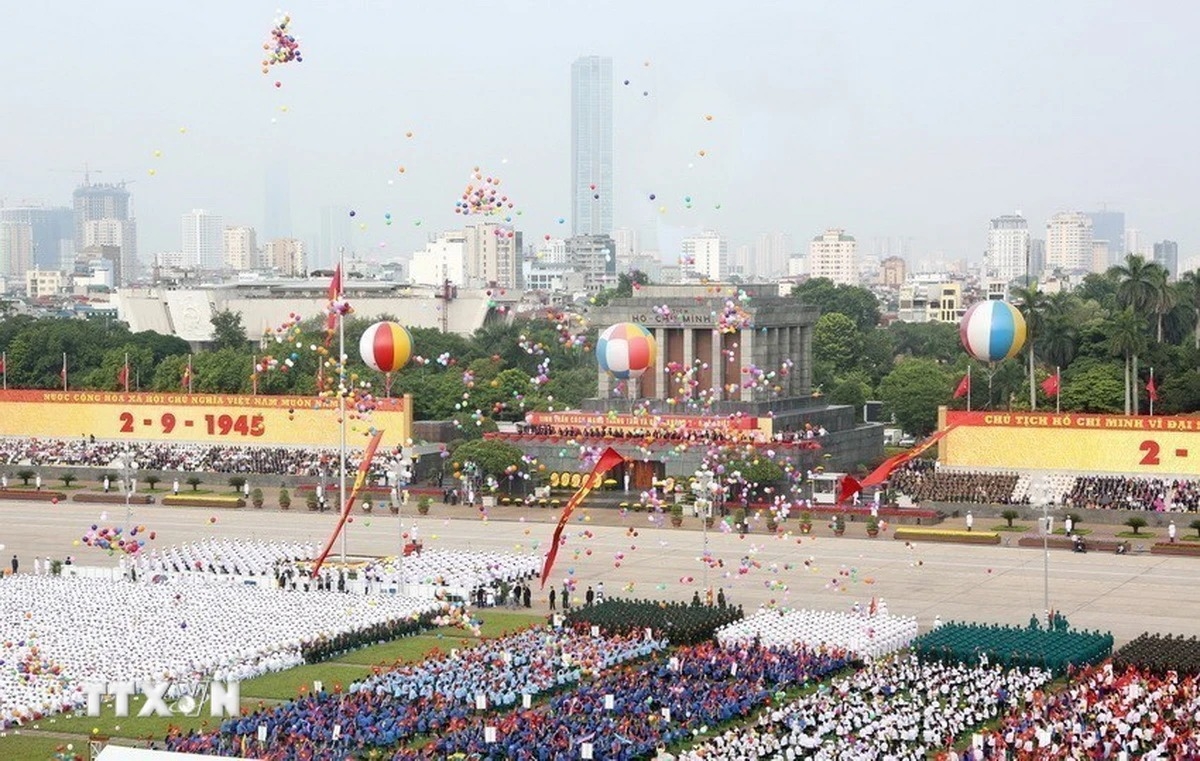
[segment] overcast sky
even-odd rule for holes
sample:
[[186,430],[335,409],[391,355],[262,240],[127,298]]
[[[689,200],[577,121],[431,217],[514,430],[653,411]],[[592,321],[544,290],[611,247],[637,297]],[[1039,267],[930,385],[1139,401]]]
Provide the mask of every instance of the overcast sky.
[[287,4],[305,60],[260,73],[261,50],[279,5],[251,0],[180,3],[157,0],[8,0],[3,7],[4,116],[0,120],[0,199],[68,204],[79,174],[85,161],[102,171],[92,181],[137,180],[132,186],[142,255],[179,248],[179,215],[195,207],[213,210],[227,223],[263,227],[266,166],[275,161],[289,168],[293,234],[315,239],[324,204],[356,209],[355,246],[391,257],[421,245],[428,233],[461,222],[452,210],[473,165],[499,177],[524,214],[516,220],[528,239],[570,234],[570,63],[583,54],[612,56],[615,76],[616,225],[640,228],[646,249],[692,228],[715,227],[736,247],[763,231],[788,231],[800,242],[828,226],[845,227],[872,254],[878,238],[911,238],[916,260],[936,252],[979,258],[990,217],[1020,209],[1038,237],[1055,210],[1123,209],[1144,240],[1175,238],[1185,261],[1200,250],[1200,160],[1197,149],[1200,4],[1191,1],[1015,0],[1004,2],[729,2],[517,0],[484,3],[425,0],[307,0]]

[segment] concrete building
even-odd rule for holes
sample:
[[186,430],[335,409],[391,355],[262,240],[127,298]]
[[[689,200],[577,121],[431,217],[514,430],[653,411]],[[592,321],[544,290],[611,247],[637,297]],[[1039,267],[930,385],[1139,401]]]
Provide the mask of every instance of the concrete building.
[[493,222],[480,222],[466,227],[463,232],[465,256],[464,279],[469,288],[482,288],[495,287],[503,289],[518,289],[522,287],[521,280],[522,271],[520,266],[522,246],[522,233]]
[[1171,280],[1175,280],[1179,275],[1178,252],[1178,246],[1177,242],[1169,240],[1164,240],[1153,245],[1153,260],[1162,266],[1166,269]]
[[782,232],[766,232],[758,235],[756,241],[753,252],[753,262],[747,268],[746,275],[752,280],[762,280],[771,279],[788,273],[788,261],[792,254],[794,245],[792,236]]
[[612,58],[587,55],[576,60],[571,67],[571,90],[572,232],[573,236],[586,235],[609,235],[613,229],[614,182],[613,177],[613,89]]
[[181,228],[182,249],[185,256],[196,262],[196,266],[202,270],[219,270],[223,264],[223,231],[222,218],[202,209],[194,209],[189,213],[182,215]]
[[568,260],[567,249],[567,240],[560,238],[549,238],[538,242],[534,252],[534,258],[539,264],[549,267],[565,266]]
[[616,257],[614,253],[614,241],[607,235],[579,235],[566,240],[567,260],[568,267],[583,275],[584,289],[590,293],[595,293],[606,288],[615,286],[617,279]]
[[698,279],[721,283],[728,275],[728,262],[727,241],[714,231],[706,231],[700,235],[684,238],[680,244],[684,269],[690,269]]
[[410,281],[415,284],[439,286],[448,280],[452,285],[459,286],[465,283],[466,236],[463,231],[439,232],[428,239],[424,249],[413,254],[409,270]]
[[1090,266],[1090,272],[1097,273],[1103,273],[1109,268],[1111,259],[1109,247],[1109,242],[1106,240],[1098,240],[1092,239]]
[[618,272],[627,272],[633,269],[632,262],[641,255],[640,237],[638,231],[628,228],[618,228],[612,232],[617,268]]
[[303,277],[308,273],[307,252],[303,241],[295,238],[276,238],[268,242],[264,248],[261,266],[269,267],[284,277]]
[[993,218],[990,223],[985,263],[988,276],[1010,282],[1026,274],[1028,263],[1030,237],[1027,221],[1018,213]]
[[85,251],[96,246],[115,247],[120,250],[119,286],[135,275],[136,269],[136,259],[134,255],[136,248],[136,221],[131,219],[104,218],[87,221],[84,230]]
[[18,222],[0,222],[0,274],[10,279],[21,280],[34,265],[34,241],[32,224]]
[[919,323],[937,322],[957,324],[965,313],[966,309],[963,299],[962,283],[954,281],[929,283],[925,282],[907,282],[899,290],[899,306],[897,314],[897,321]]
[[236,271],[247,271],[259,268],[259,255],[255,229],[250,227],[238,226],[236,227],[226,227],[223,231],[223,260],[226,267]]
[[177,270],[194,269],[196,266],[196,261],[181,251],[173,251],[171,252],[159,252],[154,255],[153,262],[155,267],[161,269],[170,269]]
[[[84,183],[73,192],[73,208],[75,232],[74,236],[76,252],[88,245],[85,238],[85,228],[89,221],[104,219],[131,220],[130,207],[130,194],[124,183],[112,184],[92,184],[86,175]],[[131,256],[136,256],[136,242],[133,251],[129,252]]]
[[1030,238],[1030,251],[1029,255],[1030,263],[1030,275],[1035,278],[1039,278],[1046,268],[1046,252],[1045,239],[1037,238]]
[[1121,262],[1125,259],[1126,254],[1134,250],[1127,242],[1125,238],[1125,213],[1118,211],[1104,210],[1086,213],[1091,225],[1091,239],[1096,240],[1103,240],[1108,242],[1109,260],[1102,271],[1106,270],[1108,266]]
[[0,223],[23,224],[29,225],[32,245],[32,266],[42,269],[60,269],[68,271],[73,268],[75,250],[73,211],[66,207],[20,206],[16,207],[0,207]]
[[80,254],[80,259],[87,263],[85,267],[94,268],[96,262],[104,262],[107,269],[111,271],[114,287],[119,287],[124,283],[123,260],[124,258],[120,246],[110,245],[92,245],[84,248]]
[[1089,216],[1080,212],[1060,212],[1052,217],[1047,224],[1047,234],[1045,246],[1046,268],[1059,269],[1067,273],[1086,272],[1091,270],[1092,262],[1092,222]]
[[907,276],[907,262],[902,258],[898,256],[891,256],[882,260],[880,268],[880,284],[887,288],[899,288],[905,283]]
[[809,275],[815,278],[827,278],[836,284],[851,285],[858,285],[859,281],[857,246],[855,238],[845,233],[843,229],[829,228],[824,233],[813,238],[809,248]]
[[34,299],[46,296],[54,296],[61,292],[64,286],[64,277],[62,272],[58,270],[44,270],[32,269],[25,272],[26,292],[29,298]]

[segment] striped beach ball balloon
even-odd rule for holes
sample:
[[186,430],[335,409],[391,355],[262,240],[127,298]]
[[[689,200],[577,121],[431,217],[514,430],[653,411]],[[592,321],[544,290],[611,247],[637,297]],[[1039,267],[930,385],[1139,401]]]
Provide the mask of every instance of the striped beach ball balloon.
[[386,373],[397,371],[407,364],[412,354],[412,336],[406,328],[394,322],[383,321],[371,325],[361,337],[359,346],[361,359],[372,369]]
[[960,323],[960,339],[967,352],[976,359],[985,362],[994,362],[1013,357],[1019,353],[1026,341],[1026,323],[1018,309],[1005,301],[982,301],[971,306],[964,315]]
[[639,377],[654,364],[656,353],[656,343],[652,334],[645,328],[635,323],[625,322],[614,324],[606,329],[600,334],[596,348],[596,355],[599,366],[617,380],[623,380]]

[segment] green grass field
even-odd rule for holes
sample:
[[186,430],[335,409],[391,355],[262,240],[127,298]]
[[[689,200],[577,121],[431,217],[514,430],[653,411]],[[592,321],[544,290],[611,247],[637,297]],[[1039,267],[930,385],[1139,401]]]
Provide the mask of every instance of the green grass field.
[[[353,651],[339,658],[317,664],[299,666],[285,671],[268,674],[240,683],[241,705],[244,710],[254,710],[264,705],[297,697],[303,688],[311,689],[314,681],[321,681],[326,689],[332,690],[337,684],[344,688],[354,681],[369,676],[376,665],[390,665],[398,660],[406,662],[419,661],[435,650],[446,652],[453,648],[469,647],[480,640],[493,638],[542,622],[542,616],[500,609],[481,612],[480,638],[462,629],[447,627]],[[130,717],[118,718],[111,715],[112,707],[106,707],[103,716],[95,717],[65,715],[48,718],[23,730],[0,735],[0,759],[19,761],[49,761],[60,747],[73,740],[43,736],[39,732],[65,733],[74,736],[74,753],[86,756],[88,737],[94,734],[131,739],[162,739],[173,725],[186,730],[211,728],[220,721],[205,715],[194,717],[136,717],[144,700],[136,696],[130,703]]]

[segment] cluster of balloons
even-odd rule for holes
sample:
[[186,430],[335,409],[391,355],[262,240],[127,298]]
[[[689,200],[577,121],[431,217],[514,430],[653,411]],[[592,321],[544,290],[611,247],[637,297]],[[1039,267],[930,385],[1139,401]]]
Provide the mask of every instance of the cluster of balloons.
[[124,530],[120,527],[102,527],[97,524],[92,524],[88,530],[78,542],[84,545],[112,552],[119,552],[131,555],[136,554],[145,546],[146,540],[136,538],[139,533],[146,535],[153,541],[156,537],[156,533],[152,531],[147,533],[145,526],[140,525],[132,528],[128,536],[124,535]]
[[514,208],[514,202],[506,195],[502,195],[498,189],[501,183],[501,178],[492,176],[484,176],[478,167],[474,167],[472,177],[466,186],[460,198],[455,204],[455,213],[466,215],[492,215]]
[[[263,45],[263,49],[267,51],[261,63],[263,74],[268,74],[271,66],[280,65],[293,62],[302,62],[302,57],[298,42],[295,37],[290,31],[291,19],[290,15],[285,14],[275,20],[268,39]],[[281,87],[282,83],[277,80],[274,86]]]

